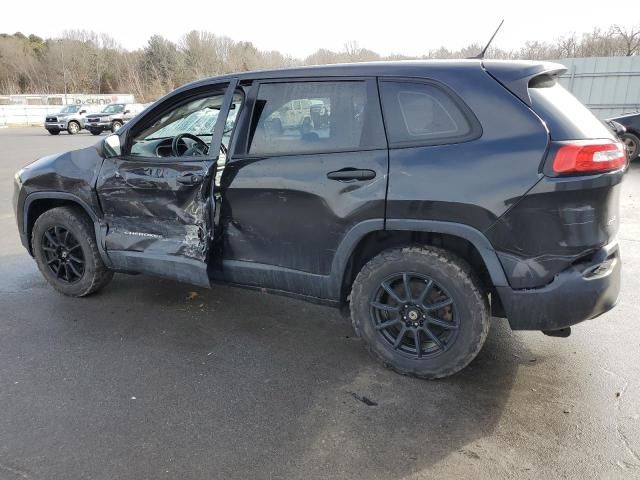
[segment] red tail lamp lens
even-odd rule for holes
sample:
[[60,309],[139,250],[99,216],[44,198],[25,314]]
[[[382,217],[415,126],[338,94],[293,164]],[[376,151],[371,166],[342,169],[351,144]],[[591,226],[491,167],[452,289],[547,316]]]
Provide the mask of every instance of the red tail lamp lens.
[[553,163],[553,172],[560,174],[587,172],[600,172],[614,170],[618,169],[624,166],[627,160],[626,149],[622,143],[606,141],[608,142],[586,143],[576,143],[564,145],[560,147],[555,156]]

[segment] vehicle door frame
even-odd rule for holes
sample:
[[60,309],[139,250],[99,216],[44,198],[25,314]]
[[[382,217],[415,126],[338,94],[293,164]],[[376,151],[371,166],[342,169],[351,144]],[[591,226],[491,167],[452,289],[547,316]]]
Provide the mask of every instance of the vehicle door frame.
[[[260,286],[268,291],[278,292],[301,297],[322,303],[333,304],[340,301],[343,276],[348,264],[349,259],[359,240],[369,233],[385,230],[386,206],[386,187],[385,189],[385,210],[379,218],[366,220],[356,225],[345,235],[334,256],[331,270],[328,275],[317,274],[270,265],[234,260],[226,261],[221,257],[215,260],[220,262],[215,271],[210,273],[214,282],[219,281],[254,287],[243,280],[249,277],[260,276],[265,267],[270,270],[269,281],[276,283]],[[368,97],[376,102],[382,125],[384,147],[360,147],[357,151],[371,151],[382,150],[386,151],[387,165],[386,175],[388,184],[389,166],[389,149],[378,85],[378,76],[369,74],[364,75],[299,76],[295,74],[282,76],[259,75],[243,77],[238,86],[245,88],[246,93],[241,111],[237,120],[234,134],[230,142],[227,163],[258,161],[270,157],[303,155],[311,153],[326,154],[335,154],[353,152],[353,148],[335,149],[319,152],[298,152],[254,155],[249,154],[250,142],[258,120],[255,110],[260,86],[264,84],[314,82],[344,82],[353,81],[365,83]],[[222,196],[233,180],[223,175],[221,184]],[[310,293],[302,293],[288,289],[283,285],[306,285],[303,289]],[[246,269],[256,269],[247,273]],[[216,273],[221,276],[216,279]]]
[[[208,231],[206,232],[207,254],[203,260],[192,259],[181,255],[168,256],[163,259],[145,252],[121,250],[105,250],[117,271],[149,273],[206,287],[210,286],[207,271],[210,259],[216,206],[213,197],[213,179],[215,178],[216,164],[220,156],[220,147],[224,133],[224,128],[234,96],[237,90],[238,78],[233,78],[223,78],[213,81],[179,89],[156,102],[144,115],[136,117],[117,133],[122,145],[121,154],[112,158],[121,160],[148,163],[150,167],[166,164],[205,162],[211,163],[203,183],[210,186],[206,189],[208,212]],[[132,156],[130,152],[133,145],[132,132],[141,125],[151,123],[179,104],[197,96],[192,93],[199,89],[214,89],[218,86],[222,87],[224,92],[219,114],[213,127],[208,155],[177,157],[162,157]],[[199,272],[189,272],[194,268],[198,268]],[[102,202],[99,194],[96,190],[99,201]],[[162,263],[166,264],[164,269]]]

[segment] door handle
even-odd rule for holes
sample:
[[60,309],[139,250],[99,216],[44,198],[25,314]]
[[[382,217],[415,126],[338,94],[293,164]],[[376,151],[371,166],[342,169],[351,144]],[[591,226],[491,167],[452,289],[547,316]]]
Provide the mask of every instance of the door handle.
[[188,174],[180,175],[176,177],[176,181],[180,184],[187,185],[196,185],[201,184],[204,178],[202,174],[196,174],[190,173]]
[[363,169],[345,168],[340,170],[330,172],[326,175],[328,179],[340,181],[345,182],[370,180],[376,177],[376,172],[372,170],[368,169]]

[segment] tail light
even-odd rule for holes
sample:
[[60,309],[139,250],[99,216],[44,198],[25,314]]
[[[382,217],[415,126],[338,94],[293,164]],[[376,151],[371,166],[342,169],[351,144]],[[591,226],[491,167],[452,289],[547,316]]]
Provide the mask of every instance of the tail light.
[[627,152],[625,146],[620,142],[615,142],[608,140],[600,141],[577,141],[562,145],[556,152],[553,162],[553,171],[558,174],[585,173],[601,172],[614,170],[624,167],[627,161]]

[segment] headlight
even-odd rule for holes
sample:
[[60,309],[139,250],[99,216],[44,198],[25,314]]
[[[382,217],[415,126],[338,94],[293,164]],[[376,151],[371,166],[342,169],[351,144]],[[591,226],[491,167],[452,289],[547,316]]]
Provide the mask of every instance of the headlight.
[[25,169],[24,167],[14,174],[14,180],[17,184],[21,185],[22,183],[22,174],[24,173]]

